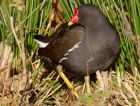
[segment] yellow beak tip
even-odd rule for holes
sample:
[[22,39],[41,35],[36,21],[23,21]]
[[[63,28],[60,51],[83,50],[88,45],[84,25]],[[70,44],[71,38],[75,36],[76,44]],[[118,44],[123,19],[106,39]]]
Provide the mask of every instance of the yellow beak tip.
[[74,23],[70,22],[69,21],[68,26],[70,26]]

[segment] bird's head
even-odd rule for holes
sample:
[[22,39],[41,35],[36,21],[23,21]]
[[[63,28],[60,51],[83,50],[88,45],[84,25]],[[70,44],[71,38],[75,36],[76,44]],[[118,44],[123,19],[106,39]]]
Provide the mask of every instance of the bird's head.
[[85,26],[98,25],[103,22],[106,17],[104,17],[104,14],[100,11],[101,10],[97,8],[99,7],[94,6],[91,4],[85,4],[87,5],[82,5],[77,8],[74,9],[74,14],[72,18],[71,19],[68,24],[69,26],[76,23],[80,23],[80,24]]
[[68,24],[69,26],[73,24],[78,23],[79,19],[78,15],[79,11],[79,9],[77,8],[74,9],[74,14],[72,18]]

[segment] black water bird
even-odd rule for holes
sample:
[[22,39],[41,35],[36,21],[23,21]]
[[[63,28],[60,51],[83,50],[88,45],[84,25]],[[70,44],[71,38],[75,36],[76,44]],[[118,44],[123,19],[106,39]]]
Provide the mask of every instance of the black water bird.
[[39,55],[45,56],[49,58],[54,62],[58,64],[62,64],[64,68],[68,68],[71,73],[75,73],[79,75],[83,75],[92,74],[96,72],[98,70],[105,70],[111,66],[114,62],[119,52],[120,46],[120,41],[119,36],[117,32],[108,19],[99,8],[93,5],[89,4],[84,4],[75,9],[73,18],[71,19],[69,23],[65,23],[61,25],[53,35],[49,37],[44,37],[39,35],[35,36],[35,40],[39,43],[40,47],[38,53],[39,51]]

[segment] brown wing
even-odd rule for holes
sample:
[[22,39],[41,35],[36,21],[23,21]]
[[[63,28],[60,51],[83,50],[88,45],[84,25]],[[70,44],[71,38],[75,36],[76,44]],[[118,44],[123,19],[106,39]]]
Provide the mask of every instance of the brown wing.
[[79,42],[82,42],[84,38],[85,34],[85,28],[82,26],[77,24],[75,25],[74,25],[70,27],[65,29],[65,31],[63,31],[63,34],[61,30],[58,34],[57,32],[57,39],[55,39],[49,43],[49,45],[45,48],[40,48],[38,52],[39,52],[39,55],[42,55],[47,57],[51,59],[52,61],[59,62],[61,58],[65,57],[64,56],[68,51],[70,49],[76,44]]

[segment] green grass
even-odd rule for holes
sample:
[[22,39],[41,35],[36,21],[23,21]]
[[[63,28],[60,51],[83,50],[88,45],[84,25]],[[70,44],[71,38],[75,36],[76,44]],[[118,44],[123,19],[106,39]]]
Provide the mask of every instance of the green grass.
[[[50,105],[54,104],[57,105],[64,105],[69,104],[78,106],[88,104],[89,106],[92,104],[101,106],[110,104],[115,105],[119,104],[123,106],[124,105],[140,105],[140,75],[138,69],[138,57],[140,57],[139,49],[140,23],[140,10],[139,6],[140,2],[139,0],[99,0],[55,0],[59,2],[58,3],[57,8],[54,8],[54,0],[16,0],[0,0],[0,39],[2,42],[0,49],[8,44],[11,49],[10,56],[5,63],[7,65],[0,65],[1,74],[0,85],[2,89],[0,92],[0,98],[4,101],[0,101],[0,104],[10,105],[8,104],[17,105],[21,104],[26,105],[32,104],[39,105],[45,104]],[[73,97],[59,75],[55,71],[49,72],[45,69],[43,67],[42,59],[37,55],[36,51],[38,47],[32,38],[37,34],[45,35],[46,34],[50,35],[56,30],[57,26],[63,22],[68,22],[72,16],[74,8],[80,5],[80,4],[91,3],[98,6],[106,15],[109,19],[118,32],[120,36],[121,40],[121,49],[119,58],[115,65],[115,71],[108,73],[105,77],[105,75],[98,76],[96,82],[91,81],[92,95],[88,95],[85,91],[83,82],[80,81],[73,84],[80,97],[79,100]],[[8,51],[0,51],[0,59],[1,63],[6,60],[3,56]],[[103,89],[101,83],[106,85],[102,93],[100,90]],[[108,81],[104,82],[104,77]],[[27,76],[30,80],[26,81]],[[10,83],[12,87],[8,88]],[[7,88],[10,92],[8,94]],[[10,63],[7,62],[11,59]],[[131,74],[127,73],[128,70]],[[12,16],[13,22],[11,19]],[[10,24],[13,23],[13,26]],[[12,33],[15,31],[15,34]]]

